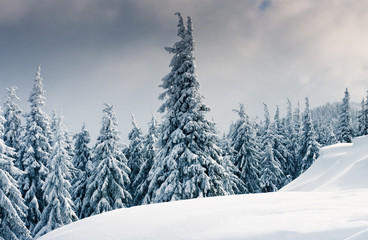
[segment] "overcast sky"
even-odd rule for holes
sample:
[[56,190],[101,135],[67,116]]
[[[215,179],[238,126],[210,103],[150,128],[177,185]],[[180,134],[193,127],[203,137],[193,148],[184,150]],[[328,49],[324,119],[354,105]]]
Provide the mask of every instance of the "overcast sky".
[[169,71],[170,55],[164,50],[164,46],[170,46],[177,40],[176,33],[177,17],[173,14],[179,10],[185,16],[189,15],[193,18],[196,49],[197,74],[201,85],[200,91],[205,97],[204,101],[213,109],[207,117],[214,119],[220,131],[227,131],[230,123],[238,117],[232,111],[240,103],[244,103],[247,111],[252,117],[263,114],[263,101],[273,110],[276,104],[280,105],[281,115],[285,113],[286,97],[290,98],[295,106],[299,100],[304,108],[304,97],[309,96],[312,107],[341,100],[346,87],[348,87],[353,101],[359,102],[368,89],[368,1],[362,0],[322,0],[318,1],[312,0],[297,1],[293,0],[266,1],[258,0],[163,0],[159,1],[149,0],[0,0],[0,99],[5,100],[5,87],[18,86],[18,94],[22,101],[21,106],[27,112],[29,108],[28,99],[37,66],[41,63],[47,100],[45,110],[50,116],[52,109],[62,110],[66,125],[74,132],[78,131],[84,121],[95,139],[100,128],[103,103],[113,104],[117,113],[122,140],[127,143],[127,133],[131,130],[130,115],[134,114],[140,126],[145,129],[152,113],[156,114],[161,102],[157,96],[163,91],[158,87],[162,79]]

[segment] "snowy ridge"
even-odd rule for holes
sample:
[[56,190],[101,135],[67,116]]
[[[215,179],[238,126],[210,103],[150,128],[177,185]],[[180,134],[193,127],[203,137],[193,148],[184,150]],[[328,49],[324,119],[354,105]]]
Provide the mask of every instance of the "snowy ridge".
[[353,189],[368,188],[368,136],[363,136],[354,139],[352,143],[337,144],[322,148],[320,156],[312,166],[303,174],[291,183],[284,187],[281,191],[331,191]]
[[240,195],[197,199],[149,205],[117,210],[84,219],[58,229],[43,236],[40,240],[82,240],[107,239],[111,240],[158,239],[162,240],[183,239],[219,240],[228,239],[252,239],[256,240],[267,239],[324,239],[359,240],[368,239],[368,178],[365,174],[368,170],[368,136],[356,138],[352,144],[338,144],[322,149],[320,158],[301,176],[280,191],[275,193]]

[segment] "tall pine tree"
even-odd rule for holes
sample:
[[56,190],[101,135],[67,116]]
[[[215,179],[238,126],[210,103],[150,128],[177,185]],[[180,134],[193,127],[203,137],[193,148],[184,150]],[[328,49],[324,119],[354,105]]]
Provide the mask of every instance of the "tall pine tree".
[[349,104],[350,98],[349,93],[347,87],[344,93],[345,94],[342,103],[339,117],[338,128],[338,139],[340,142],[351,143],[354,136],[354,132],[352,124],[352,120],[350,110],[350,102]]
[[235,150],[234,154],[233,161],[235,165],[240,171],[240,177],[245,184],[246,188],[249,193],[255,193],[260,192],[259,180],[260,174],[260,169],[259,162],[261,158],[262,152],[258,143],[256,140],[256,137],[253,126],[251,124],[248,116],[245,112],[243,104],[240,104],[239,110],[233,110],[238,114],[240,119],[237,120],[230,131],[231,147]]
[[[4,103],[4,116],[5,120],[4,125],[4,141],[6,145],[14,149],[15,155],[13,156],[17,159],[17,153],[19,152],[20,146],[21,137],[23,128],[21,124],[21,115],[22,111],[18,105],[16,101],[20,101],[16,94],[16,87],[12,87],[7,89],[8,92],[8,96]],[[19,166],[18,162],[16,159],[16,165]]]
[[295,124],[294,117],[292,111],[292,106],[291,102],[288,98],[287,101],[287,115],[284,122],[285,136],[287,139],[287,146],[288,151],[290,154],[288,159],[287,160],[287,174],[291,180],[295,179],[296,175],[296,165],[298,149],[298,144],[299,140],[297,134],[295,130]]
[[284,177],[283,171],[282,171],[280,162],[278,160],[275,156],[281,155],[274,147],[275,138],[274,135],[274,130],[271,123],[268,108],[266,104],[264,104],[265,117],[265,121],[263,134],[262,139],[263,149],[263,153],[261,161],[261,167],[260,184],[262,192],[272,192],[277,191],[279,187],[283,185]]
[[362,99],[361,104],[361,110],[359,111],[358,120],[358,132],[357,132],[359,136],[366,135],[368,135],[368,95],[367,97],[367,101],[364,100],[364,98]]
[[73,161],[74,167],[76,168],[77,172],[75,179],[72,182],[72,194],[74,205],[75,211],[79,218],[83,217],[82,216],[81,211],[83,201],[88,187],[87,184],[87,180],[90,176],[92,172],[93,168],[92,161],[92,155],[91,150],[88,145],[90,141],[90,135],[88,130],[86,128],[84,123],[81,130],[81,131],[74,136],[75,141],[74,150],[75,148],[75,153]]
[[313,125],[310,111],[309,106],[309,100],[307,97],[305,100],[305,110],[303,116],[303,123],[302,134],[300,140],[299,158],[298,165],[300,166],[300,170],[299,174],[300,174],[307,170],[319,156],[319,144],[316,140],[316,133],[315,133]]
[[292,152],[289,152],[288,146],[290,145],[289,141],[285,136],[285,130],[283,124],[281,124],[280,115],[278,106],[276,106],[276,112],[274,118],[273,130],[274,134],[274,144],[273,146],[275,155],[274,156],[281,165],[281,168],[283,172],[284,179],[281,179],[281,185],[278,187],[280,188],[291,181],[292,179],[291,173],[292,171],[292,167],[294,166],[291,166],[290,162],[292,162]]
[[40,221],[37,224],[33,231],[36,238],[37,238],[53,230],[70,223],[78,219],[73,209],[73,203],[71,199],[70,191],[71,185],[68,179],[70,179],[70,169],[73,168],[71,160],[72,160],[67,150],[67,145],[65,137],[65,128],[62,122],[62,116],[56,116],[55,118],[53,148],[53,152],[48,163],[49,173],[44,185],[44,199],[46,203],[46,206],[41,215]]
[[132,129],[129,133],[128,138],[130,141],[129,147],[126,151],[126,156],[128,160],[128,167],[130,168],[131,172],[129,176],[130,177],[131,185],[130,192],[133,198],[135,198],[136,192],[138,187],[142,182],[145,179],[139,178],[137,178],[140,170],[144,162],[143,153],[143,134],[140,128],[139,128],[133,115],[132,116],[132,123],[133,127]]
[[203,197],[226,195],[227,193],[224,186],[224,178],[228,177],[226,171],[221,165],[221,149],[216,145],[217,139],[216,132],[214,128],[214,124],[205,118],[205,113],[210,111],[209,107],[202,103],[202,97],[199,93],[199,83],[195,72],[194,43],[192,21],[188,16],[187,28],[184,24],[183,18],[180,13],[175,13],[179,16],[178,33],[180,41],[176,42],[173,47],[167,47],[166,50],[174,55],[171,62],[171,71],[162,81],[161,87],[165,90],[159,97],[165,101],[159,110],[166,113],[161,129],[162,130],[159,141],[159,150],[149,177],[150,184],[147,195],[152,196],[152,202],[164,202],[176,200]]
[[139,205],[143,203],[150,203],[150,198],[146,194],[148,190],[149,183],[148,179],[149,173],[153,165],[157,152],[157,147],[156,147],[158,136],[158,131],[157,120],[153,115],[149,125],[148,133],[143,143],[144,146],[143,153],[144,162],[138,173],[136,177],[136,182],[139,183],[136,188],[134,200],[135,205]]
[[247,193],[248,191],[243,181],[239,178],[240,174],[240,172],[238,168],[234,165],[233,160],[233,159],[235,155],[235,150],[230,146],[230,142],[226,136],[224,135],[222,139],[219,139],[218,145],[221,147],[222,151],[222,159],[221,163],[224,168],[227,172],[230,178],[226,178],[224,183],[225,187],[225,189],[230,195]]
[[31,239],[30,233],[23,220],[24,220],[26,216],[27,208],[22,197],[21,193],[18,188],[18,185],[15,179],[24,174],[19,169],[15,167],[13,163],[14,159],[10,156],[14,155],[13,149],[7,146],[3,140],[4,134],[3,122],[4,120],[2,116],[0,118],[0,239],[15,240]]
[[120,139],[117,128],[118,127],[117,118],[113,106],[106,104],[103,112],[102,127],[95,146],[93,150],[94,154],[93,159],[93,163],[94,167],[90,177],[88,179],[87,186],[88,186],[83,203],[81,216],[86,217],[116,209],[129,206],[132,198],[126,187],[130,184],[129,177],[130,170],[127,164],[127,160],[125,156],[122,152],[122,148],[119,142]]
[[48,171],[46,165],[50,155],[51,149],[49,136],[51,136],[49,125],[49,117],[42,111],[45,101],[43,86],[43,80],[40,75],[41,68],[39,66],[38,68],[32,91],[28,101],[30,102],[31,108],[30,112],[26,116],[26,124],[25,133],[21,143],[19,162],[22,170],[26,173],[20,177],[19,183],[22,194],[28,207],[27,220],[27,226],[31,232],[40,219],[41,213],[45,207],[45,203],[43,199],[44,192],[43,187]]

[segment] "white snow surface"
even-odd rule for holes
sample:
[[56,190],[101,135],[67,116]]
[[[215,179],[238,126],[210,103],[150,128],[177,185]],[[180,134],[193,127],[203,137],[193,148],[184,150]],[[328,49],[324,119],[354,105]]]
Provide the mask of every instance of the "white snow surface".
[[65,226],[49,233],[38,239],[43,240],[95,240],[99,239],[120,240],[157,240],[193,239],[208,240],[225,240],[252,239],[256,240],[283,239],[325,239],[359,240],[368,239],[368,136],[355,138],[353,144],[338,144],[321,149],[321,155],[311,167],[297,179],[276,193],[251,194],[197,199],[150,205],[121,209],[90,217]]

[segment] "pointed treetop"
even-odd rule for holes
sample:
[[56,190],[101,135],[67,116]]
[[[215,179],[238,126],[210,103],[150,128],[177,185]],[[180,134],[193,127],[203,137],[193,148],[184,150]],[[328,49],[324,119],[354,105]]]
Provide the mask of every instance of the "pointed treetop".
[[45,105],[45,101],[44,103],[45,98],[44,96],[45,92],[43,89],[43,79],[41,76],[41,66],[39,65],[37,69],[36,77],[35,78],[33,88],[30,96],[28,101],[31,103],[31,107],[34,108],[39,108]]
[[276,105],[275,119],[275,120],[280,118],[280,114],[279,107],[280,106]]
[[14,100],[20,101],[20,100],[16,94],[16,90],[17,90],[19,89],[15,86],[11,86],[13,87],[7,88],[6,89],[8,93],[9,99]]
[[238,113],[238,114],[241,119],[245,119],[245,115],[246,116],[244,104],[240,103],[239,106],[239,110],[235,109],[232,110],[237,113]]
[[42,64],[38,65],[37,70],[37,72],[36,77],[40,77],[41,73],[41,65]]
[[83,122],[81,130],[84,131],[86,128],[86,124],[87,123]]
[[132,124],[134,128],[138,128],[138,125],[135,119],[135,118],[134,114],[131,114]]
[[177,15],[179,18],[179,22],[177,26],[178,27],[178,31],[177,35],[182,38],[186,37],[185,36],[185,33],[186,31],[184,23],[183,18],[180,12],[178,12],[174,14]]
[[[305,101],[306,109],[309,109],[309,98],[307,97],[306,96]],[[298,103],[298,105],[299,105],[299,104]]]
[[194,35],[193,34],[193,24],[191,19],[192,18],[188,16],[187,19],[187,31],[190,36]]
[[112,110],[113,110],[113,105],[112,105],[105,103],[104,102],[105,109],[104,107],[103,112],[108,113]]
[[263,103],[264,105],[264,110],[265,124],[265,128],[268,128],[270,125],[270,116],[267,104]]
[[156,127],[157,125],[157,120],[154,114],[153,115],[152,113],[151,122],[147,124],[150,126]]
[[[289,98],[287,98],[287,114],[290,115],[292,114],[292,104]],[[290,117],[292,118],[291,115]]]

